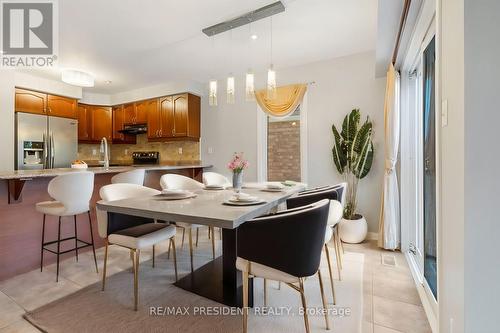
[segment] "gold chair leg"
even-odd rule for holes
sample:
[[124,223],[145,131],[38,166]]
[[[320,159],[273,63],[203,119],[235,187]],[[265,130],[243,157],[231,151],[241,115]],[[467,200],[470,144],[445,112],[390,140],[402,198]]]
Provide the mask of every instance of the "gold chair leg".
[[304,313],[304,321],[306,332],[306,333],[310,333],[309,323],[308,319],[307,310],[306,300],[304,290],[304,280],[305,279],[301,278],[299,280],[299,286],[301,297],[302,305]]
[[152,248],[152,267],[155,268],[155,245],[153,245]]
[[212,240],[211,238],[212,244],[212,249],[213,259],[215,259],[215,231],[214,227],[210,227],[208,228],[212,229]]
[[318,270],[318,276],[320,288],[321,295],[322,299],[323,307],[325,318],[326,329],[329,330],[330,328],[329,318],[328,313],[328,308],[325,296],[322,278],[320,270]]
[[196,228],[196,237],[195,246],[198,247],[199,235],[199,228]]
[[332,271],[330,255],[328,247],[326,243],[324,246],[327,259],[328,266],[330,279],[332,292],[333,302],[333,304],[336,304],[336,300],[334,288],[333,275]]
[[170,253],[172,242],[169,242],[169,244],[167,254],[167,259],[170,259]]
[[264,293],[264,307],[267,307],[268,302],[267,301],[267,279],[264,278],[264,285],[263,289]]
[[210,227],[208,227],[208,239],[211,239],[211,231],[212,231]]
[[182,236],[181,245],[181,249],[183,249],[185,234],[185,229],[186,228],[182,227]]
[[107,267],[108,249],[108,240],[106,239],[104,240],[105,244],[105,248],[104,261],[103,273],[102,284],[102,291],[106,290],[105,289],[106,271]]
[[189,244],[190,257],[191,271],[192,272],[194,271],[193,256],[193,252],[192,235],[192,228],[189,228],[188,232]]
[[169,245],[170,247],[170,243],[172,245],[173,257],[174,265],[175,275],[175,279],[177,282],[178,278],[177,263],[176,256],[175,241],[175,237],[172,237],[170,240]]
[[247,269],[246,271],[242,272],[243,286],[243,333],[247,333],[248,312],[248,280],[249,274]]
[[135,251],[134,249],[135,254],[134,267],[134,310],[137,311],[138,307],[138,277],[140,254],[140,250],[136,249]]
[[339,281],[341,281],[342,280],[341,273],[342,266],[341,261],[341,253],[339,242],[341,240],[334,237],[335,252],[336,256],[337,266]]

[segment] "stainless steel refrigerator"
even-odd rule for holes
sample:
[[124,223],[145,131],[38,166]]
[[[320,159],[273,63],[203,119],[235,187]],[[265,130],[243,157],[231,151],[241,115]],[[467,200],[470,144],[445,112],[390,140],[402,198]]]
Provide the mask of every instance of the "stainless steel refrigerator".
[[18,112],[16,115],[15,125],[16,145],[16,161],[15,170],[24,170],[60,168],[70,167],[72,162],[77,156],[78,133],[77,120],[57,117],[24,113]]

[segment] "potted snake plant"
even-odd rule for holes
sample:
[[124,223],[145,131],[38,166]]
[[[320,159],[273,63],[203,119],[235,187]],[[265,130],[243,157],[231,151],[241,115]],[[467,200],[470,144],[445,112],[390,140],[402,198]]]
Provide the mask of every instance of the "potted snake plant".
[[367,232],[367,223],[365,218],[356,211],[357,207],[357,192],[359,180],[367,176],[372,166],[374,151],[372,139],[372,123],[368,116],[364,123],[360,125],[360,121],[361,115],[359,109],[353,109],[343,120],[341,131],[339,132],[336,127],[332,124],[332,130],[334,138],[332,152],[334,164],[337,170],[342,176],[347,184],[343,217],[339,225],[339,231],[341,239],[345,242],[350,243],[360,243],[366,238]]

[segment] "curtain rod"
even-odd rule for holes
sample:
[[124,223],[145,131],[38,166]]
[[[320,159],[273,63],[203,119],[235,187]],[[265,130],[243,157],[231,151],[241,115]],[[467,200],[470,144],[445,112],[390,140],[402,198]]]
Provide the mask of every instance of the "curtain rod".
[[402,35],[406,24],[407,16],[408,18],[409,9],[411,4],[411,0],[405,0],[402,13],[401,16],[399,28],[397,36],[396,43],[394,47],[392,58],[392,64],[395,65],[397,58],[398,53]]

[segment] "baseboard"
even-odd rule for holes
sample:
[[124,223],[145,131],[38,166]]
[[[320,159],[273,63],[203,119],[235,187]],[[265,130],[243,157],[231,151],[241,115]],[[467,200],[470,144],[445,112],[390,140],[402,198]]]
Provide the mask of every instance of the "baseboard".
[[378,233],[374,232],[368,232],[367,235],[366,239],[369,240],[378,240]]

